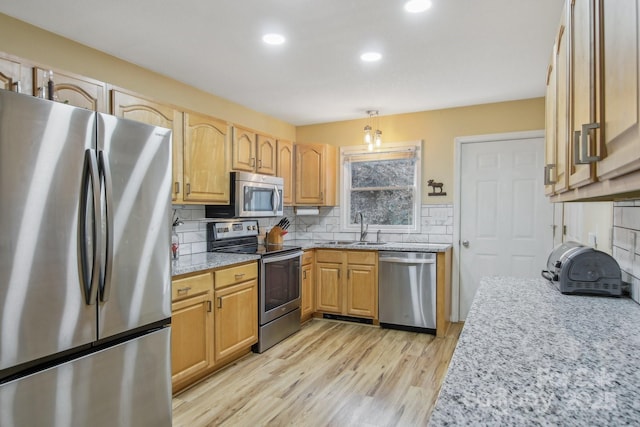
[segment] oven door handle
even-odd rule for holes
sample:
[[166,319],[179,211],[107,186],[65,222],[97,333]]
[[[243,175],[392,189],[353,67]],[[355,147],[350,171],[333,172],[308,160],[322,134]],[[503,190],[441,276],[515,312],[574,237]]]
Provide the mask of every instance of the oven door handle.
[[303,251],[297,251],[299,252],[290,253],[286,253],[288,254],[278,256],[278,255],[271,256],[267,256],[262,258],[262,261],[264,264],[276,262],[292,259],[299,257],[303,255]]

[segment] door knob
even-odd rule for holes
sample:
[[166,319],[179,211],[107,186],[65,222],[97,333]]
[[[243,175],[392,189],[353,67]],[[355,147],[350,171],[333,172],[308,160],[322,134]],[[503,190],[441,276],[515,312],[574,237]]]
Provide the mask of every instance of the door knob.
[[467,240],[463,240],[462,243],[463,246],[468,248],[469,246],[469,241]]

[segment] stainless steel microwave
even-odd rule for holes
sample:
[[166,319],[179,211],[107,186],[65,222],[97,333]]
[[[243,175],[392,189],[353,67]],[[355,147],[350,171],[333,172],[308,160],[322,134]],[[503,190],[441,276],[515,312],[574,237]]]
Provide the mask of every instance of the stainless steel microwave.
[[207,205],[205,209],[205,216],[211,218],[235,218],[258,217],[274,217],[283,215],[283,178],[279,177],[245,172],[231,172],[231,192],[229,205]]

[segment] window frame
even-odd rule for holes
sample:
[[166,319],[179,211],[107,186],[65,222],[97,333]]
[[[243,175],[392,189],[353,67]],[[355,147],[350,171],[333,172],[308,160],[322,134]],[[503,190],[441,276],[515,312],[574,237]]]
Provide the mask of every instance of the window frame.
[[413,212],[414,224],[408,225],[369,224],[365,217],[364,223],[369,225],[368,232],[382,231],[412,233],[421,233],[421,206],[422,190],[421,186],[422,166],[422,160],[421,156],[422,140],[405,142],[385,143],[383,147],[369,151],[366,145],[341,147],[340,152],[340,165],[342,173],[340,175],[340,231],[360,233],[360,224],[355,224],[350,216],[351,206],[351,171],[349,158],[372,155],[371,161],[382,160],[397,157],[397,153],[404,153],[413,152],[416,160],[416,166],[414,170],[414,201]]

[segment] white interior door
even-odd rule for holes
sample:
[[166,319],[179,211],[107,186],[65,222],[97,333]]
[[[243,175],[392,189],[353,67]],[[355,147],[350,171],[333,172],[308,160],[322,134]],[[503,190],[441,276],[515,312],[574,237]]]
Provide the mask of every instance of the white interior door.
[[544,163],[544,138],[534,138],[499,140],[462,143],[460,150],[460,245],[459,251],[460,267],[460,320],[466,318],[481,277],[498,275],[503,276],[538,277],[545,264],[552,245],[553,206],[544,195],[543,175]]

